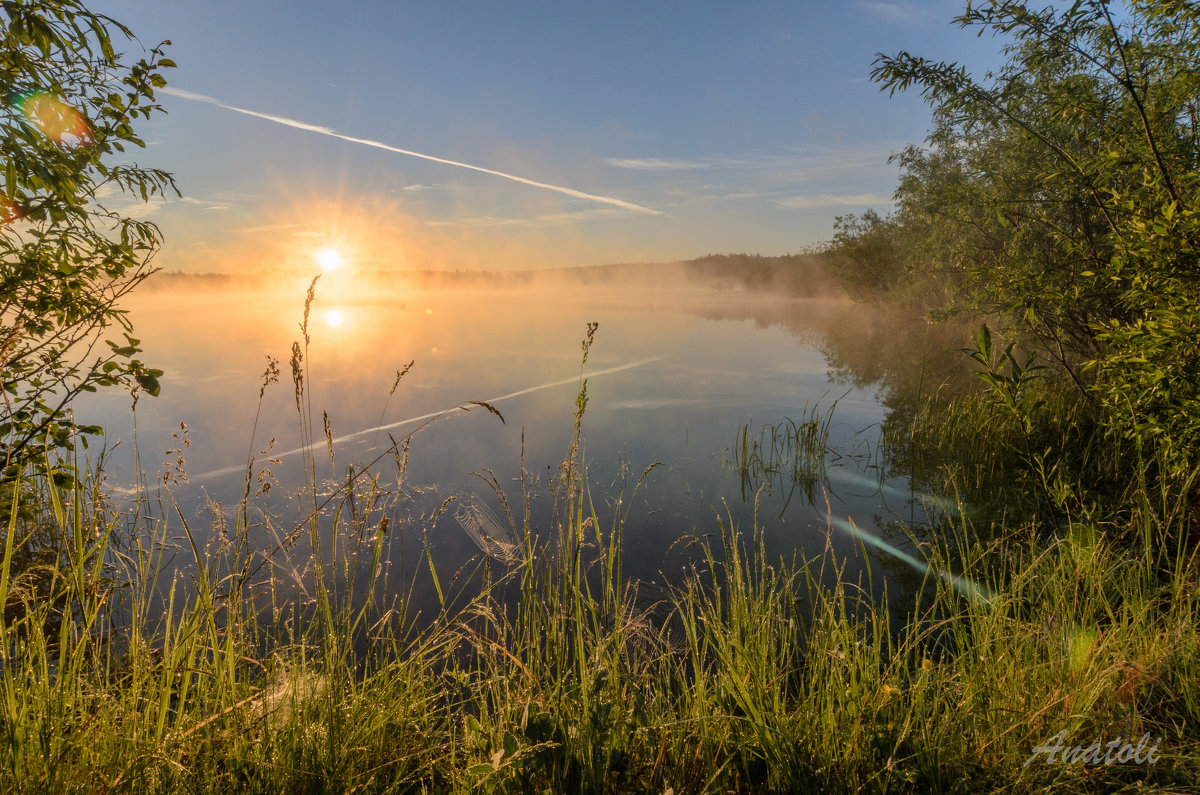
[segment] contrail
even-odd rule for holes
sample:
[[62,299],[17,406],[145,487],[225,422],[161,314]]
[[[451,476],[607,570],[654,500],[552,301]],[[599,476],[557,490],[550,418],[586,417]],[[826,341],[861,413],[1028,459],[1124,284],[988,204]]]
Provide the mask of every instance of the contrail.
[[327,127],[315,125],[284,117],[259,112],[230,105],[212,97],[172,87],[163,87],[160,92],[185,99],[211,104],[229,110],[295,128],[325,135],[349,142],[361,144],[421,159],[492,175],[527,185],[553,191],[570,196],[615,206],[641,213],[653,215],[663,215],[660,211],[615,198],[586,193],[571,188],[540,182],[504,172],[400,148],[378,141],[345,135]]
[[[455,407],[425,414],[386,424],[367,428],[334,438],[331,442],[336,445],[354,439],[435,418],[443,415],[450,416]],[[581,377],[577,376],[530,387],[488,399],[482,402],[495,403],[543,390],[580,382]],[[586,373],[584,377],[588,378],[620,372],[649,364],[660,360],[660,357],[652,357],[621,365]],[[245,472],[247,466],[243,463],[206,472],[190,477],[189,481],[198,481],[209,478],[218,477],[238,472]],[[281,459],[299,454],[306,449],[302,447],[273,455],[272,458]]]

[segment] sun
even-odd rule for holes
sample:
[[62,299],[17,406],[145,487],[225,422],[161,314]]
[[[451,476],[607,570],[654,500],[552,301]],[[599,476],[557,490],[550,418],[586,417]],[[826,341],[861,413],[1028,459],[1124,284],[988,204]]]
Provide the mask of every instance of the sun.
[[344,265],[345,260],[341,252],[334,248],[324,248],[319,250],[314,254],[314,258],[317,264],[324,273],[330,273],[336,271]]

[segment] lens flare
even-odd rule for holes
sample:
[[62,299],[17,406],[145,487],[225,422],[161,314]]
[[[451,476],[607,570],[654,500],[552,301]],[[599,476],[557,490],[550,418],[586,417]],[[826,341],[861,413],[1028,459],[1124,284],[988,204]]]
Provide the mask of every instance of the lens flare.
[[0,193],[0,225],[6,225],[19,219],[25,215],[25,210],[2,193]]
[[11,104],[18,109],[25,119],[48,138],[58,144],[66,146],[83,146],[92,143],[94,139],[92,128],[82,113],[75,108],[43,92],[33,91],[16,95]]

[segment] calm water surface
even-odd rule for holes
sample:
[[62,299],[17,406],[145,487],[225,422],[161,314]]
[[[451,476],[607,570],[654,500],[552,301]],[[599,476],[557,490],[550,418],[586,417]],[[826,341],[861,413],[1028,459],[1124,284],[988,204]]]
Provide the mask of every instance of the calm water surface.
[[[816,555],[831,541],[837,551],[860,562],[859,547],[829,519],[849,519],[878,536],[877,526],[911,511],[901,483],[880,484],[874,452],[883,411],[874,392],[831,382],[821,344],[829,323],[854,317],[854,309],[839,301],[797,300],[695,287],[632,290],[589,286],[417,289],[373,293],[324,279],[311,306],[305,360],[317,474],[325,492],[397,439],[413,432],[403,499],[387,508],[398,538],[389,552],[393,585],[410,579],[426,543],[440,571],[457,571],[482,554],[448,511],[433,519],[445,498],[478,499],[500,515],[500,502],[478,473],[490,470],[519,511],[522,446],[535,523],[549,527],[550,483],[569,448],[581,363],[581,342],[589,322],[600,324],[586,368],[589,401],[583,424],[588,477],[602,524],[610,520],[618,496],[629,516],[625,531],[625,575],[647,580],[672,579],[697,551],[680,538],[718,533],[718,517],[748,531],[754,523],[755,482],[747,490],[733,461],[738,428],[801,420],[814,405],[833,409],[825,483],[814,502],[778,481],[758,491],[758,522],[773,553]],[[266,291],[171,289],[145,290],[128,307],[147,362],[166,371],[160,398],[141,397],[132,413],[128,395],[98,393],[76,407],[80,419],[106,426],[108,481],[124,493],[141,478],[154,492],[175,498],[198,535],[211,535],[215,509],[232,518],[252,455],[251,494],[266,480],[277,484],[254,500],[254,541],[265,553],[302,514],[295,496],[304,483],[303,440],[288,357],[301,334],[305,282]],[[438,413],[471,399],[492,402],[505,422],[477,407],[428,424]],[[385,488],[397,487],[397,465],[390,455],[375,470]],[[270,356],[277,360],[281,377],[258,397]],[[415,364],[388,399],[397,372],[412,360]],[[631,489],[647,466],[658,464],[635,496]],[[170,473],[179,467],[176,449],[183,451],[185,480]],[[281,554],[302,561],[307,548],[290,548]],[[325,416],[334,442],[331,462],[324,431]]]

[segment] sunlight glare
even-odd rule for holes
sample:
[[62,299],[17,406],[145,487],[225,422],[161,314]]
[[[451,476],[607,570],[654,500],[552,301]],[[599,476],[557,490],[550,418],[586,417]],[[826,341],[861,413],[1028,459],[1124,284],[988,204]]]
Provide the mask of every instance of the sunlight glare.
[[315,257],[316,261],[322,272],[329,273],[338,270],[344,263],[344,259],[341,253],[337,250],[333,248],[324,248],[315,253]]
[[324,320],[328,326],[335,329],[341,327],[345,321],[344,315],[338,310],[334,309],[326,312],[324,316]]

